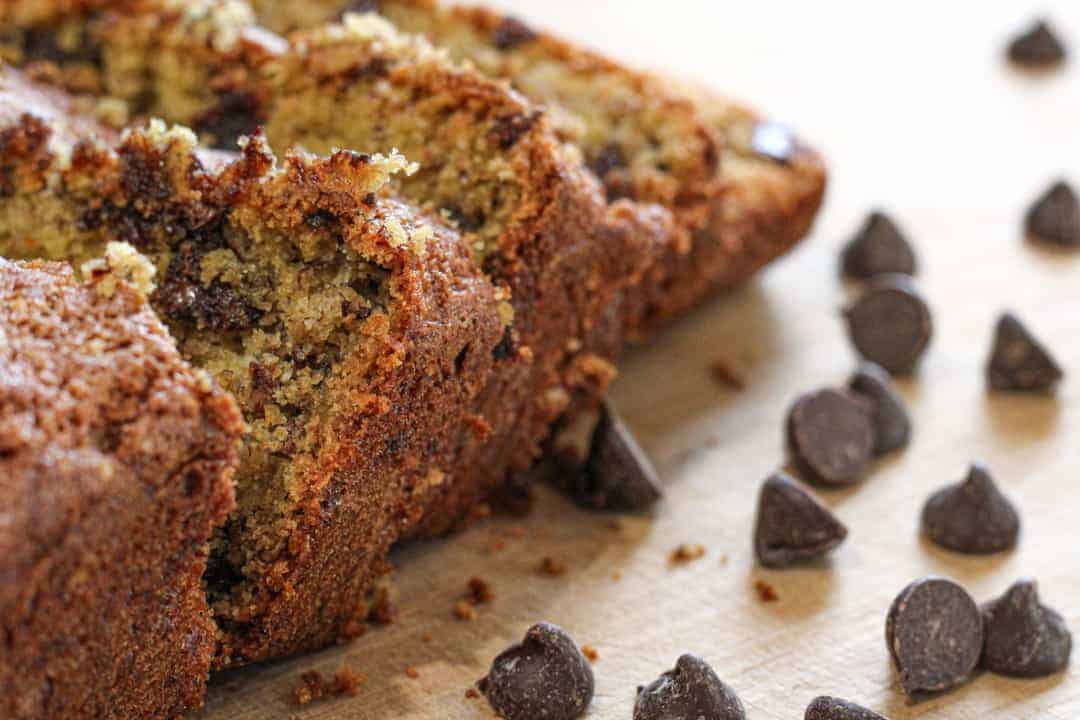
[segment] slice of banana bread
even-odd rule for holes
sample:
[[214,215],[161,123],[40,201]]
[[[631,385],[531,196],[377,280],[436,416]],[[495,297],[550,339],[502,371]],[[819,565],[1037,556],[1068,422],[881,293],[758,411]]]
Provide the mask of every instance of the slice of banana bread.
[[[23,106],[16,124],[0,135],[0,254],[80,261],[97,254],[108,239],[125,239],[152,261],[159,278],[150,302],[169,327],[185,357],[214,376],[239,401],[249,428],[236,477],[238,509],[216,536],[206,581],[222,637],[218,664],[281,655],[330,643],[354,623],[365,592],[383,569],[388,548],[460,479],[467,482],[489,429],[480,419],[495,366],[524,365],[505,346],[504,300],[473,263],[472,249],[458,232],[384,192],[392,175],[414,170],[398,155],[383,157],[339,151],[324,159],[292,152],[277,162],[259,138],[246,143],[242,156],[215,167],[200,161],[191,132],[152,123],[148,129],[127,132],[115,148],[90,141],[66,147],[36,106]],[[0,105],[23,102],[18,75],[8,70],[0,79]]]
[[204,372],[192,369],[178,354],[173,341],[141,295],[150,274],[129,247],[114,243],[109,249],[109,263],[93,263],[90,283],[77,283],[70,267],[54,263],[0,261],[0,497],[4,497],[0,539],[0,716],[13,719],[171,717],[200,706],[216,645],[216,629],[202,585],[210,535],[234,505],[232,474],[244,425],[234,402]]
[[585,163],[604,181],[609,197],[658,203],[672,210],[682,232],[638,292],[639,311],[630,318],[638,335],[692,307],[721,289],[734,286],[786,251],[806,234],[820,205],[826,185],[822,160],[781,127],[764,121],[759,115],[712,93],[682,89],[671,79],[632,69],[492,10],[423,0],[251,0],[260,21],[280,33],[317,26],[348,12],[378,11],[404,31],[424,34],[434,43],[492,76],[504,79],[547,110],[562,137],[578,148]]

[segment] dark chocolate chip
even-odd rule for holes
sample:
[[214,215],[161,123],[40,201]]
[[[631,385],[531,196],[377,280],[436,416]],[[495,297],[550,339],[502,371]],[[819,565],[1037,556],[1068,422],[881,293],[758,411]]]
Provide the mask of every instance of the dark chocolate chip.
[[843,542],[849,531],[823,504],[784,473],[778,473],[769,477],[762,486],[759,496],[754,536],[754,549],[759,562],[766,567],[781,568],[821,557]]
[[821,696],[811,702],[805,713],[804,720],[887,720],[885,717],[853,703],[833,697]]
[[833,486],[852,484],[860,480],[871,458],[876,441],[869,403],[853,393],[834,389],[825,389],[799,398],[790,410],[787,423],[787,435],[789,449],[797,465],[814,481]]
[[934,493],[925,504],[922,514],[922,530],[928,538],[941,547],[966,554],[989,554],[1008,550],[1016,545],[1020,528],[1020,517],[1012,502],[1001,492],[985,467],[977,463],[972,465],[965,480],[948,486]]
[[888,373],[879,366],[868,362],[862,364],[849,381],[848,386],[850,390],[867,399],[872,405],[871,417],[875,428],[875,455],[882,455],[905,447],[909,444],[911,433],[911,421],[904,401],[896,390]]
[[906,275],[889,274],[878,276],[871,280],[863,294],[845,310],[850,338],[862,357],[877,364],[894,375],[908,373],[912,371],[929,343],[932,333],[932,320],[929,309]]
[[745,720],[745,711],[741,702],[732,689],[722,682],[710,666],[699,657],[685,653],[677,661],[675,668],[664,673],[649,685],[639,688],[633,714],[633,720],[697,720],[701,718],[712,720]]
[[790,129],[782,124],[771,122],[761,122],[754,127],[751,139],[751,149],[757,154],[779,163],[789,163],[798,150],[798,141]]
[[1080,247],[1080,200],[1071,186],[1064,181],[1059,180],[1043,195],[1039,197],[1028,211],[1025,220],[1025,229],[1030,239],[1050,244],[1070,248]]
[[1031,27],[1014,38],[1009,44],[1007,53],[1010,60],[1019,65],[1027,67],[1043,68],[1059,64],[1066,58],[1066,49],[1046,20],[1037,20]]
[[575,474],[565,485],[576,503],[583,507],[599,510],[632,511],[643,510],[654,504],[661,496],[657,474],[651,462],[609,404],[605,403],[591,438],[588,457],[581,472]]
[[518,141],[525,134],[536,124],[542,114],[539,110],[527,114],[519,113],[497,117],[492,123],[491,134],[501,149],[507,150],[513,147]]
[[893,273],[909,275],[915,274],[917,263],[913,249],[903,234],[892,220],[880,211],[875,211],[866,220],[855,236],[844,248],[842,256],[842,269],[844,274],[853,278],[864,279],[882,274]]
[[493,41],[496,47],[501,50],[509,50],[537,39],[537,33],[522,21],[514,17],[506,16],[494,30]]
[[199,135],[203,137],[208,145],[216,149],[235,150],[240,137],[245,135],[250,136],[256,133],[265,113],[257,98],[250,93],[229,91],[218,94],[215,105],[193,121],[194,128]]
[[479,681],[478,686],[488,699],[494,710],[507,720],[574,720],[584,713],[591,701],[594,691],[594,677],[590,664],[567,633],[555,625],[543,622],[535,625],[528,630],[522,643],[510,647],[495,658],[488,675]]
[[620,146],[614,143],[608,143],[589,164],[590,169],[603,181],[609,172],[626,167],[626,158]]
[[983,625],[979,608],[966,590],[951,580],[936,578],[925,578],[909,584],[895,599],[889,611],[886,623],[886,638],[889,651],[898,673],[903,690],[910,696],[947,691],[963,683],[972,673],[978,664],[983,644]]
[[1003,313],[996,326],[994,342],[986,370],[988,384],[993,390],[1024,392],[1050,392],[1063,377],[1063,372],[1046,348],[1033,337],[1016,316],[1010,313]]
[[982,609],[985,626],[985,643],[982,660],[983,667],[989,671],[1008,676],[1032,678],[1054,674],[1067,667],[1072,647],[1072,637],[1061,614],[1041,604],[1035,581],[1025,579],[1015,583],[1000,597],[985,604]]

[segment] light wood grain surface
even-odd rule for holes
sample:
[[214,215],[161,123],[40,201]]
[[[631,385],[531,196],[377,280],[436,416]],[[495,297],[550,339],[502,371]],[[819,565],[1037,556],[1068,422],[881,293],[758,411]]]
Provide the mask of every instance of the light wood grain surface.
[[[444,542],[409,547],[395,555],[401,614],[396,624],[324,653],[231,674],[215,683],[204,718],[210,720],[300,717],[306,720],[492,717],[485,701],[463,697],[494,655],[539,619],[551,620],[597,650],[597,691],[589,719],[630,719],[635,687],[669,668],[684,650],[703,654],[744,699],[750,719],[797,719],[818,693],[846,696],[895,719],[1080,719],[1080,662],[1058,677],[1028,682],[982,676],[952,694],[910,706],[898,689],[883,640],[884,614],[893,597],[912,578],[933,573],[959,579],[981,600],[997,594],[1019,576],[1035,576],[1045,597],[1080,632],[1080,256],[1041,250],[1021,241],[1019,222],[1029,201],[1060,174],[1080,184],[1080,58],[1057,74],[1036,77],[1011,70],[1001,61],[1004,39],[1038,12],[1049,12],[1080,54],[1080,6],[1075,2],[691,2],[687,0],[519,0],[501,3],[534,20],[630,60],[693,76],[791,121],[828,156],[833,178],[826,207],[812,239],[754,284],[706,307],[628,358],[613,395],[662,475],[668,496],[652,518],[628,518],[614,531],[609,518],[581,512],[548,490],[540,492],[536,510],[526,519],[495,518]],[[903,385],[917,429],[910,450],[877,466],[865,485],[823,496],[851,529],[849,540],[823,567],[783,572],[756,569],[749,546],[757,490],[764,477],[783,462],[782,422],[790,401],[801,391],[843,382],[854,363],[837,311],[849,292],[836,277],[837,250],[869,209],[880,204],[894,213],[918,245],[924,271],[918,278],[935,311],[936,335],[917,378]],[[1024,530],[1017,551],[985,560],[954,556],[928,546],[916,535],[919,506],[932,489],[960,478],[969,460],[984,460],[1023,510]],[[982,375],[994,318],[1005,307],[1013,309],[1056,351],[1069,376],[1055,399],[989,396]],[[295,707],[289,695],[304,670],[331,672],[345,662],[368,676],[358,696]],[[497,596],[474,623],[454,620],[450,610],[473,575],[489,580]],[[745,375],[750,386],[739,394],[716,384],[707,367],[721,357]],[[670,567],[668,554],[682,542],[702,543],[708,554],[686,566]],[[544,555],[564,561],[570,572],[555,579],[535,572]],[[752,588],[759,577],[776,586],[780,602],[762,605]]]

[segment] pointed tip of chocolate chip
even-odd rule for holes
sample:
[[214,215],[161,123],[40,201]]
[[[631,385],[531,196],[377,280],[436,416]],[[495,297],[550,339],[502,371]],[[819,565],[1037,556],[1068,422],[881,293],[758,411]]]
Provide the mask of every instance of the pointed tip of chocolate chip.
[[720,679],[708,663],[701,658],[691,654],[684,654],[677,660],[675,668],[664,673],[655,681],[639,689],[633,713],[633,720],[667,720],[673,718],[709,718],[713,720],[745,720],[745,709],[735,692]]
[[849,389],[870,401],[872,408],[871,416],[876,430],[875,455],[880,456],[904,448],[909,444],[912,430],[911,420],[905,402],[896,389],[889,374],[882,368],[874,363],[863,362],[850,379],[848,385]]
[[987,365],[987,380],[991,389],[1002,391],[1046,393],[1053,390],[1065,374],[1047,349],[1030,332],[1014,314],[1006,312],[1000,318],[996,326],[992,349]]
[[887,720],[885,717],[856,704],[838,698],[826,696],[821,696],[814,699],[807,708],[804,720]]
[[906,694],[913,697],[942,692],[958,686],[969,678],[978,664],[983,645],[983,624],[979,608],[966,590],[955,582],[943,578],[927,577],[913,582],[903,589],[891,605],[886,621],[886,640],[891,658],[898,672],[901,685]]
[[1020,529],[1020,516],[1014,505],[1001,491],[986,468],[978,463],[972,465],[965,480],[948,486],[936,492],[927,500],[922,513],[922,530],[932,542],[946,549],[966,554],[989,554],[1006,551],[1016,546]]
[[1043,19],[1038,19],[1029,28],[1013,38],[1008,47],[1007,53],[1010,60],[1017,65],[1030,68],[1045,68],[1057,65],[1066,60],[1067,52],[1065,47],[1049,23]]
[[478,687],[498,714],[507,720],[530,720],[540,716],[554,720],[575,720],[585,712],[594,695],[594,679],[591,666],[578,647],[566,632],[554,624],[541,622],[528,629],[521,643],[511,646],[496,657],[487,676],[478,682]]
[[1025,217],[1025,229],[1029,239],[1065,248],[1074,248],[1080,246],[1080,200],[1072,187],[1063,180],[1059,180],[1034,202]]
[[887,273],[914,275],[918,266],[913,248],[894,221],[881,211],[874,211],[865,221],[851,241],[845,247],[842,254],[842,270],[844,275],[858,279],[864,279]]
[[1029,579],[1022,579],[1013,584],[1002,596],[983,605],[982,610],[985,632],[985,643],[982,660],[983,667],[992,672],[1013,677],[1041,677],[1056,673],[1067,667],[1072,650],[1072,636],[1061,614],[1040,603],[1036,581]]
[[588,457],[581,472],[576,474],[569,483],[562,483],[576,503],[589,509],[630,512],[644,510],[656,503],[662,497],[658,476],[654,467],[646,454],[623,423],[612,406],[605,402],[590,441]]
[[760,490],[754,534],[754,548],[759,562],[766,567],[783,568],[822,557],[842,543],[847,538],[848,530],[834,515],[809,492],[784,473],[776,473],[766,480]]
[[853,484],[861,480],[872,457],[876,440],[869,401],[849,391],[828,388],[799,397],[790,410],[787,421],[787,440],[792,459],[809,481],[831,486],[840,486]]

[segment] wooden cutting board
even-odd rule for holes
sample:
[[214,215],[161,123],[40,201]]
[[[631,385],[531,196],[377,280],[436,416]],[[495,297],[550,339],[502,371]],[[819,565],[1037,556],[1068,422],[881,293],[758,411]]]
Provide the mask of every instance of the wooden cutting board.
[[[626,518],[613,530],[611,518],[583,512],[546,490],[527,519],[494,518],[446,541],[410,547],[396,554],[400,619],[347,646],[226,676],[215,682],[205,720],[287,718],[326,720],[404,718],[491,718],[486,702],[464,696],[496,654],[538,619],[551,620],[597,650],[597,693],[588,718],[629,720],[636,685],[652,680],[686,650],[703,655],[744,700],[750,718],[797,719],[818,693],[849,697],[895,719],[1080,719],[1080,666],[1049,680],[1019,681],[983,676],[945,697],[912,706],[899,693],[883,639],[885,609],[907,581],[933,572],[959,579],[982,601],[1023,575],[1038,578],[1043,597],[1080,630],[1080,253],[1054,253],[1023,243],[1018,225],[1029,200],[1061,174],[1080,184],[1080,57],[1062,72],[1041,77],[1017,73],[1001,60],[1005,38],[1039,11],[1049,10],[1080,56],[1080,5],[1071,0],[999,3],[712,2],[623,0],[521,0],[505,3],[523,15],[639,63],[674,69],[789,117],[829,157],[833,178],[826,209],[809,243],[752,285],[703,309],[628,358],[613,397],[660,470],[668,494],[653,518]],[[879,465],[862,487],[823,496],[850,528],[850,538],[826,566],[778,573],[755,568],[749,545],[757,489],[766,474],[783,463],[782,423],[790,401],[801,391],[843,382],[854,363],[837,311],[849,292],[836,278],[837,250],[871,206],[892,210],[917,244],[924,270],[918,280],[935,309],[936,335],[918,377],[902,386],[914,414],[916,436],[908,451]],[[986,462],[1022,509],[1025,526],[1018,551],[984,560],[955,556],[929,547],[917,535],[918,509],[931,490],[959,478],[974,458]],[[995,317],[1008,306],[1056,351],[1069,376],[1055,399],[987,395],[982,372]],[[296,707],[290,697],[302,671],[332,672],[344,663],[368,676],[358,695]],[[472,623],[455,620],[451,609],[473,575],[488,580],[497,597]],[[718,385],[707,368],[717,358],[735,367],[749,383],[742,393]],[[668,556],[679,543],[700,543],[707,553],[695,562],[673,568]],[[536,569],[545,555],[568,565],[562,577],[541,576]],[[753,589],[759,578],[775,587],[779,601],[763,605]]]

